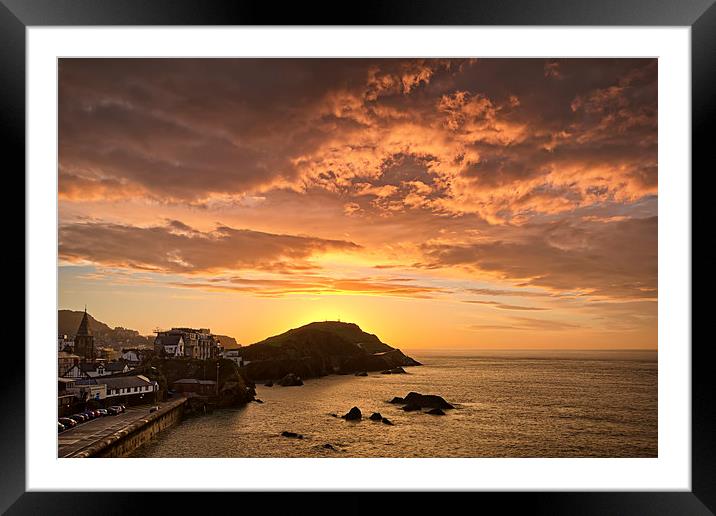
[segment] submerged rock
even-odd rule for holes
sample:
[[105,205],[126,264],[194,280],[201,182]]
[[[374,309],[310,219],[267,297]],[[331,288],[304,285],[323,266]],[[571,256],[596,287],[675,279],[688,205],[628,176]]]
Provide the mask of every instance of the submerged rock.
[[419,405],[413,404],[408,404],[403,407],[403,410],[407,412],[412,411],[417,411],[421,410],[421,407]]
[[368,373],[366,371],[363,371],[355,373],[355,376],[359,376],[364,377],[368,376]]
[[434,408],[426,412],[427,414],[436,415],[446,415],[444,411],[442,409],[438,408]]
[[285,375],[282,379],[278,381],[279,385],[284,386],[302,386],[303,384],[301,377],[293,373],[288,373],[290,374]]
[[398,366],[393,368],[381,371],[381,374],[407,374],[407,373],[402,367]]
[[280,434],[284,437],[290,438],[294,438],[303,439],[304,435],[300,434],[294,432],[284,431]]
[[394,424],[387,418],[383,417],[382,420],[383,423],[387,425],[393,426]]
[[376,421],[380,421],[383,419],[380,413],[376,412],[375,412],[368,418],[371,420]]
[[350,421],[353,420],[359,420],[362,418],[362,414],[359,408],[354,406],[350,410],[347,414],[345,414],[342,418]]

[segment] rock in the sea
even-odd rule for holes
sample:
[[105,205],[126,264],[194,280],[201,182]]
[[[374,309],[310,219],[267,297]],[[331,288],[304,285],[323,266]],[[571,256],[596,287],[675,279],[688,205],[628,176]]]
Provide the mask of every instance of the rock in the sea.
[[303,384],[301,377],[293,373],[289,373],[280,380],[278,381],[279,385],[284,386],[302,386]]
[[446,415],[444,411],[442,409],[438,408],[434,408],[426,412],[427,414],[436,415]]
[[334,446],[329,443],[327,443],[323,445],[323,448],[331,450],[335,450]]
[[274,381],[269,381],[263,384],[265,385],[263,386],[268,387],[272,387],[274,385],[273,382]]
[[394,368],[386,370],[381,371],[381,374],[407,374],[407,372],[401,367],[399,366]]
[[422,408],[419,405],[410,403],[408,404],[406,404],[403,408],[403,410],[407,412],[412,411],[418,411]]
[[265,403],[260,399],[257,398],[253,399],[253,401],[260,404]]
[[303,439],[304,435],[300,434],[294,432],[284,431],[280,434],[284,437],[290,438],[294,438]]
[[425,395],[415,392],[411,392],[404,398],[404,402],[408,404],[416,405],[421,408],[430,408],[451,409],[455,407],[441,397],[436,395]]
[[368,376],[368,373],[366,371],[363,371],[355,373],[355,376],[359,376],[364,377]]
[[387,418],[383,417],[382,420],[383,423],[387,425],[393,426],[394,424]]
[[369,418],[369,419],[375,421],[381,421],[382,419],[382,417],[380,413],[374,412],[374,414],[373,412]]
[[403,398],[399,397],[395,397],[388,403],[395,404],[404,404],[405,402],[405,400]]
[[355,420],[359,420],[362,418],[362,414],[359,408],[354,406],[350,410],[347,414],[345,414],[342,418],[350,421]]

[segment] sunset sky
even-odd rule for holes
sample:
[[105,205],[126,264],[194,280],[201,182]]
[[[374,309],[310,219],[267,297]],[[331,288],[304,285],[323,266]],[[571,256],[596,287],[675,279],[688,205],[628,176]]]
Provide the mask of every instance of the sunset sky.
[[314,320],[353,321],[391,345],[407,348],[651,348],[657,347],[657,61],[653,59],[60,59],[59,70],[59,308],[87,310],[104,323],[151,333],[155,327],[203,326],[247,344]]

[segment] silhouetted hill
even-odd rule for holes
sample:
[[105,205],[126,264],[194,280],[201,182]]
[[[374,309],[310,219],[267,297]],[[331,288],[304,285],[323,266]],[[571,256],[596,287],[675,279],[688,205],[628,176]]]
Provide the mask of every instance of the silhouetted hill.
[[381,341],[376,335],[365,332],[355,323],[350,323],[334,321],[326,321],[324,322],[314,322],[295,329],[292,329],[282,334],[270,337],[256,344],[265,343],[271,345],[281,345],[314,333],[325,332],[337,336],[343,341],[356,345],[369,353],[374,353],[390,351],[394,349]]
[[[73,339],[81,322],[84,312],[82,311],[62,310],[58,310],[58,335],[66,335],[71,339]],[[109,333],[112,329],[104,323],[98,321],[89,314],[88,315],[90,329],[95,335],[99,333]]]
[[241,356],[248,362],[247,373],[252,380],[277,379],[289,373],[293,373],[306,378],[336,373],[343,374],[361,371],[373,371],[420,364],[400,351],[384,343],[375,335],[363,331],[354,323],[332,322],[311,323],[242,348]]

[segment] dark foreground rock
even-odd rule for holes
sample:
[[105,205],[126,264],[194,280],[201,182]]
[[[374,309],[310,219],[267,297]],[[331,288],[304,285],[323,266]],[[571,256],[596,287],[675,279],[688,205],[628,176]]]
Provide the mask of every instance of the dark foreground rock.
[[421,410],[421,407],[419,405],[413,404],[406,404],[403,408],[404,411],[408,412],[413,411],[417,411]]
[[376,421],[380,421],[382,420],[382,416],[380,413],[376,412],[375,412],[368,418],[371,420]]
[[405,402],[405,400],[401,397],[395,397],[388,403],[395,404],[404,404]]
[[284,437],[290,438],[294,438],[303,439],[304,435],[300,434],[294,432],[284,431],[280,434]]
[[359,408],[354,406],[350,410],[350,411],[343,416],[341,417],[344,419],[350,421],[360,420],[362,418],[362,414]]
[[427,414],[434,415],[446,415],[444,411],[443,410],[438,408],[434,408],[426,412]]
[[300,376],[293,373],[288,373],[290,374],[285,375],[282,379],[278,381],[279,385],[284,386],[301,386],[304,384]]
[[383,417],[382,420],[383,423],[387,425],[393,426],[394,424],[387,418]]
[[264,384],[265,387],[272,387],[274,385],[273,382],[274,381],[269,381]]
[[335,451],[335,447],[331,444],[329,443],[327,443],[323,445],[324,450],[325,449],[327,449]]
[[355,373],[355,376],[365,377],[368,376],[367,372],[363,371]]
[[421,408],[429,408],[452,409],[454,408],[454,406],[441,397],[436,395],[425,395],[411,391],[404,399],[404,403],[412,405],[416,405]]
[[265,403],[260,399],[257,398],[253,399],[253,401],[260,404]]

